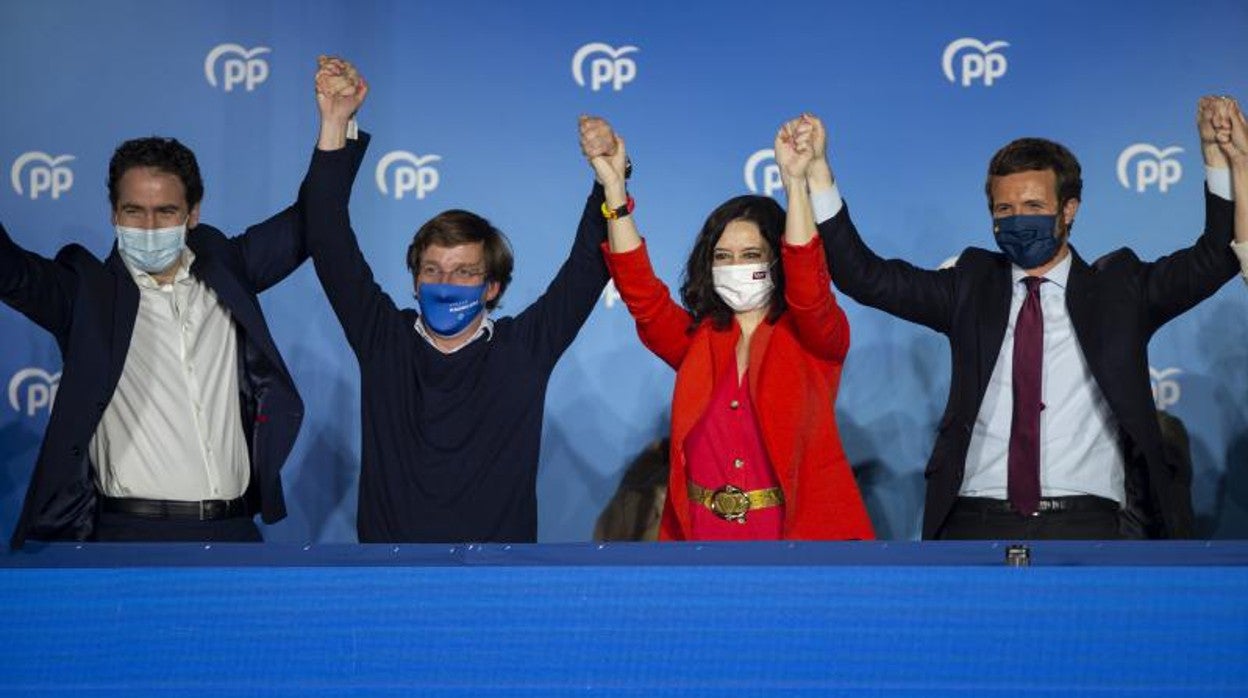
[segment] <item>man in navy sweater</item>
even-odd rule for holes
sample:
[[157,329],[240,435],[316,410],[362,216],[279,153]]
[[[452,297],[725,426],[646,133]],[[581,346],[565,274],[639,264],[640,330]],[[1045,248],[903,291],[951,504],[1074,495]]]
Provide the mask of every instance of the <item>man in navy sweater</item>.
[[[513,260],[507,241],[488,221],[468,211],[452,210],[437,215],[419,228],[406,256],[420,310],[400,309],[375,281],[352,230],[348,210],[351,185],[350,150],[345,147],[349,119],[363,101],[368,87],[361,79],[353,90],[317,94],[331,117],[326,119],[308,182],[307,244],[323,287],[361,367],[362,448],[357,527],[360,542],[534,542],[537,529],[536,480],[545,393],[552,370],[589,315],[609,277],[599,246],[606,232],[601,187],[595,186],[586,204],[570,254],[543,295],[516,317],[489,318],[510,282]],[[321,83],[354,76],[349,65],[334,58],[322,68]]]

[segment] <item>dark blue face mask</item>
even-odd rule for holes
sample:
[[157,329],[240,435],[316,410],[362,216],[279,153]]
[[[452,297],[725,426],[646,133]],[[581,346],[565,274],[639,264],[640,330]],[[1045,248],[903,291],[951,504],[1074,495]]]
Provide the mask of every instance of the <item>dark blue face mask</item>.
[[426,326],[435,333],[444,337],[454,337],[466,329],[482,310],[486,283],[470,286],[450,284],[420,283],[417,297],[422,319]]
[[1060,241],[1055,233],[1057,226],[1057,215],[1016,215],[994,219],[994,236],[999,247],[1011,262],[1024,269],[1033,269],[1041,266],[1053,259],[1060,247]]

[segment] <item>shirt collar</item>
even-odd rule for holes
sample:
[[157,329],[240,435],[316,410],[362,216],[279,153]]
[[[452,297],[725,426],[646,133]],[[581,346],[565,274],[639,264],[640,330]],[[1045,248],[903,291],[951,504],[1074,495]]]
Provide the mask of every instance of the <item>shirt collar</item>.
[[[1043,277],[1060,288],[1064,290],[1067,286],[1068,279],[1072,264],[1073,252],[1068,246],[1066,256],[1061,262],[1043,275]],[[1011,275],[1013,284],[1017,285],[1028,275],[1025,270],[1015,264],[1011,264]]]
[[[454,353],[473,343],[484,335],[488,343],[492,338],[494,326],[494,322],[490,316],[486,315],[476,330],[470,338],[462,344],[446,353]],[[436,349],[442,351],[437,345],[432,334],[424,325],[419,316],[414,323],[414,327],[417,333]]]

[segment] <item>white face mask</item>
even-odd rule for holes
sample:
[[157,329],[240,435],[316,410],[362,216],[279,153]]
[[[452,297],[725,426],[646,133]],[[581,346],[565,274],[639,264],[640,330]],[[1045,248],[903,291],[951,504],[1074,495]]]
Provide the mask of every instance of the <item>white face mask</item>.
[[754,263],[737,265],[717,266],[712,268],[714,289],[723,301],[735,312],[747,312],[760,308],[769,302],[774,286],[769,263]]
[[119,251],[133,267],[150,274],[159,273],[169,268],[178,258],[185,246],[187,223],[176,226],[156,229],[137,228],[115,225]]

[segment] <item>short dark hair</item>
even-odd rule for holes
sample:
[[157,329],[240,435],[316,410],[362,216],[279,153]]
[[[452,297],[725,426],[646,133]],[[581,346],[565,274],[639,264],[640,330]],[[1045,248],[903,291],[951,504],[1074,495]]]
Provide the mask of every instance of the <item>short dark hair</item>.
[[692,315],[691,331],[705,319],[709,319],[716,330],[730,328],[734,312],[715,292],[712,270],[714,259],[714,249],[728,224],[737,220],[752,222],[758,227],[769,248],[774,263],[771,270],[774,286],[767,321],[774,324],[785,310],[783,266],[780,262],[781,242],[785,221],[785,211],[773,198],[756,195],[744,195],[730,199],[711,212],[698,235],[687,262],[682,281],[681,296],[684,306]]
[[418,276],[421,257],[427,248],[433,245],[453,247],[465,244],[482,243],[487,282],[496,282],[500,285],[498,294],[486,304],[487,310],[497,308],[511,279],[514,266],[514,256],[507,237],[484,218],[467,210],[451,209],[438,214],[421,226],[415,234],[406,254],[407,267],[414,277]]
[[174,138],[152,136],[125,141],[115,151],[109,163],[108,193],[111,206],[116,209],[119,198],[119,183],[126,172],[137,167],[149,167],[177,176],[184,186],[188,210],[193,208],[202,200],[204,189],[200,172],[194,152]]
[[991,187],[993,177],[1004,176],[1026,171],[1038,171],[1051,170],[1055,173],[1059,214],[1067,201],[1081,199],[1082,184],[1080,164],[1071,152],[1064,146],[1056,142],[1040,138],[1029,137],[1014,140],[996,152],[990,162],[985,183],[985,190],[990,211],[993,205]]

